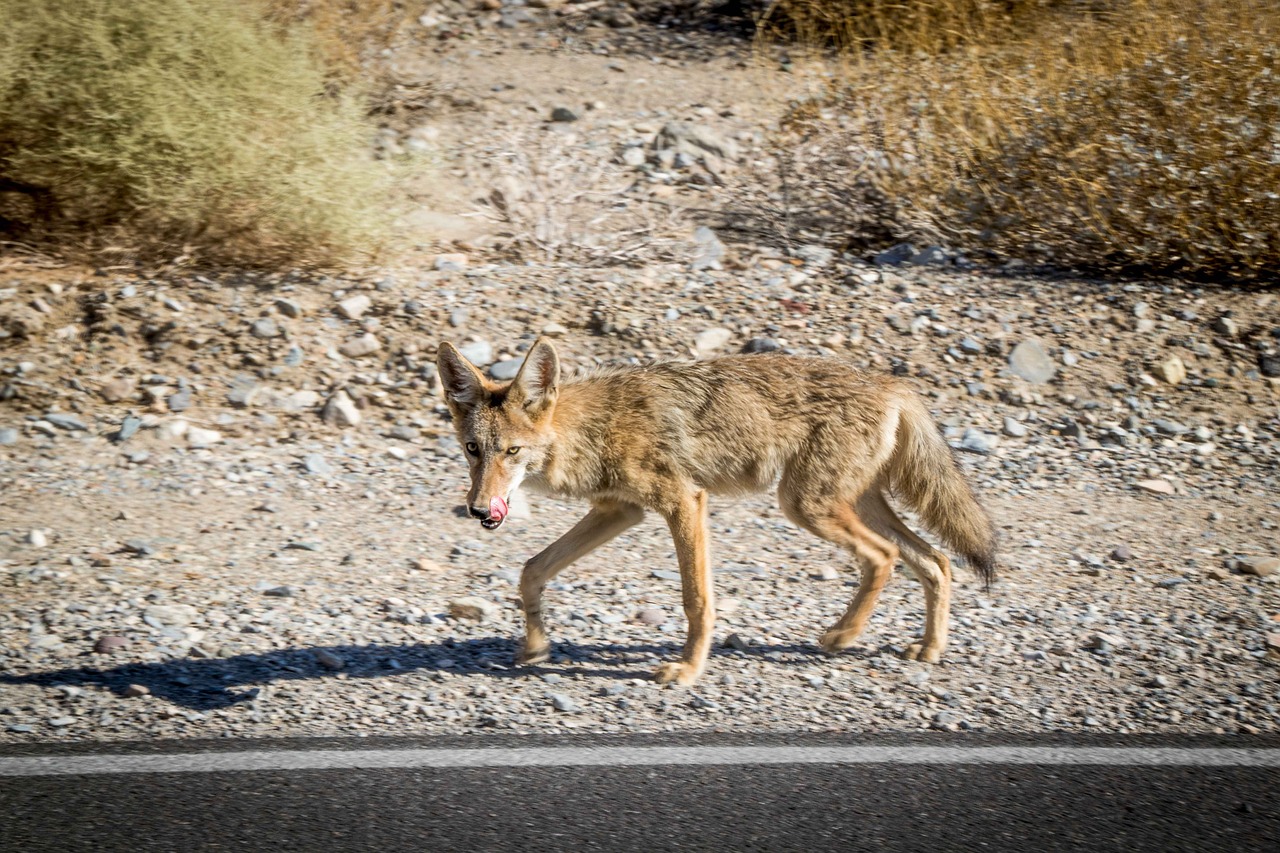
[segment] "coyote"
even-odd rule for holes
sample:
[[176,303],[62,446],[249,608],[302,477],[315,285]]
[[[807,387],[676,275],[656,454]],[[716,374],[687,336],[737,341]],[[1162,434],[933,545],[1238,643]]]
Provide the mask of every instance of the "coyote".
[[896,378],[861,373],[840,359],[767,354],[734,355],[705,361],[607,369],[562,382],[558,355],[552,343],[540,338],[529,351],[513,382],[491,382],[447,341],[438,346],[437,364],[445,398],[470,467],[469,512],[491,531],[503,524],[512,492],[522,484],[538,492],[588,500],[592,509],[572,529],[524,564],[519,587],[527,628],[517,663],[534,664],[549,658],[549,642],[541,606],[545,586],[558,572],[639,522],[648,508],[665,518],[674,540],[689,631],[681,657],[658,668],[657,681],[692,685],[704,671],[711,643],[715,612],[707,529],[708,495],[762,492],[776,484],[782,511],[797,525],[850,551],[861,569],[861,584],[843,616],[819,638],[821,648],[832,655],[850,647],[863,630],[898,557],[923,584],[926,607],[924,636],[906,649],[906,658],[937,663],[947,640],[951,576],[949,559],[907,528],[884,497],[891,490],[919,514],[924,524],[964,557],[989,586],[995,571],[995,538],[991,522],[977,502],[920,398]]

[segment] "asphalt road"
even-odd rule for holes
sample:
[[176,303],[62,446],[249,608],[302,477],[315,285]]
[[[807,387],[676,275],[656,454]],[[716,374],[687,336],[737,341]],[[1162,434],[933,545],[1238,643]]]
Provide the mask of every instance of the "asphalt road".
[[8,747],[0,749],[0,848],[5,851],[388,850],[442,851],[539,850],[974,851],[1138,850],[1273,851],[1280,849],[1280,741],[1254,738],[1039,740],[964,737],[877,738],[803,737],[570,738],[204,742]]

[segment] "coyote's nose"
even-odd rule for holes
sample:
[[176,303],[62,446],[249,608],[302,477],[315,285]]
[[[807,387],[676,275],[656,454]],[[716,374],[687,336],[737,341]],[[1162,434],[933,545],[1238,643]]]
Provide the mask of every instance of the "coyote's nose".
[[482,521],[488,520],[490,516],[489,508],[486,506],[482,507],[472,506],[468,506],[468,509],[471,516]]

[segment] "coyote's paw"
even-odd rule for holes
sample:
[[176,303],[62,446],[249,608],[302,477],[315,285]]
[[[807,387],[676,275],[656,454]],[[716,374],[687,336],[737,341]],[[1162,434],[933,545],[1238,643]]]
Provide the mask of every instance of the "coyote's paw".
[[655,680],[660,684],[675,683],[686,686],[694,684],[700,676],[700,670],[684,660],[662,664],[655,672]]
[[903,659],[931,663],[937,663],[941,660],[942,649],[937,647],[930,648],[926,648],[922,640],[909,645],[903,654]]
[[823,652],[829,655],[836,655],[851,647],[856,640],[857,635],[845,630],[838,630],[833,628],[825,632],[819,639],[819,645]]
[[549,646],[544,645],[539,647],[524,647],[516,656],[515,661],[517,665],[532,665],[546,662],[549,658]]

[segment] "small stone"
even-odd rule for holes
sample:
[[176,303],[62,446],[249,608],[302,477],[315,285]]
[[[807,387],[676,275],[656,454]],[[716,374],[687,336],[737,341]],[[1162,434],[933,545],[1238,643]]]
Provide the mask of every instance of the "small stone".
[[324,668],[333,671],[339,670],[345,667],[346,663],[344,659],[338,655],[328,650],[321,649],[314,652],[315,658],[318,664]]
[[1259,369],[1263,376],[1270,378],[1280,378],[1280,354],[1270,353],[1260,353],[1258,361],[1259,365]]
[[1043,384],[1049,382],[1056,373],[1056,368],[1038,341],[1027,339],[1015,346],[1009,357],[1010,370],[1016,375],[1034,384]]
[[513,380],[518,373],[520,368],[523,363],[523,359],[516,358],[499,361],[490,366],[489,371],[491,377],[496,380],[501,381],[506,381]]
[[575,713],[580,711],[580,707],[568,695],[560,693],[554,693],[550,696],[553,708],[558,711],[566,713]]
[[340,347],[340,352],[347,357],[356,358],[366,356],[378,351],[381,347],[381,343],[377,337],[370,332],[346,343]]
[[721,348],[731,340],[733,335],[731,330],[721,327],[712,327],[701,332],[695,337],[694,346],[699,356],[705,356]]
[[327,423],[340,428],[354,427],[359,425],[362,420],[361,412],[354,402],[345,391],[339,390],[332,395],[326,403],[322,412],[322,419]]
[[636,168],[642,166],[646,161],[647,157],[645,151],[640,146],[630,146],[623,149],[620,156],[620,161],[625,165],[629,167]]
[[45,415],[45,420],[60,429],[71,431],[85,431],[89,428],[81,419],[69,414],[55,412],[51,412]]
[[1240,328],[1238,322],[1231,317],[1224,315],[1217,318],[1214,322],[1212,326],[1213,331],[1228,338],[1235,338],[1239,336],[1240,332]]
[[123,443],[129,439],[138,432],[142,425],[142,419],[132,416],[126,416],[121,422],[120,428],[110,436],[111,440],[117,443]]
[[1120,545],[1113,549],[1110,556],[1112,560],[1119,562],[1128,562],[1132,557],[1132,552],[1128,545]]
[[990,454],[994,449],[998,442],[995,436],[989,435],[975,428],[967,428],[963,434],[960,444],[959,449],[983,455]]
[[695,271],[714,269],[720,269],[727,250],[722,242],[711,228],[704,226],[700,226],[694,232],[694,242],[696,247],[694,257],[690,265],[691,269]]
[[455,619],[481,622],[490,621],[498,616],[498,606],[492,601],[475,596],[468,596],[453,600],[449,604],[449,613]]
[[223,440],[221,434],[216,430],[201,428],[192,425],[187,432],[186,438],[189,446],[196,448],[208,447],[215,444],[219,443]]
[[449,322],[451,326],[456,328],[465,325],[469,318],[469,311],[464,308],[459,308],[450,312],[449,318]]
[[1153,689],[1166,689],[1170,687],[1171,683],[1169,679],[1162,675],[1157,675],[1146,682],[1146,687]]
[[143,619],[154,627],[186,626],[192,623],[198,617],[198,612],[194,606],[182,604],[170,605],[161,605],[157,604],[146,607],[143,612]]
[[136,392],[136,385],[133,378],[119,377],[106,382],[99,392],[104,401],[111,403],[117,403],[135,398]]
[[750,648],[750,644],[735,632],[728,635],[724,641],[724,646],[740,652],[747,652]]
[[126,648],[129,644],[129,640],[123,636],[115,635],[102,635],[95,643],[94,648],[94,652],[100,654],[109,654]]
[[273,319],[268,317],[255,320],[251,326],[251,333],[254,337],[262,339],[270,339],[280,336],[281,332],[280,328]]
[[551,121],[565,123],[577,121],[579,117],[578,114],[568,107],[560,106],[553,108],[551,114]]
[[1161,495],[1173,495],[1175,492],[1173,485],[1165,480],[1155,479],[1138,481],[1135,485],[1138,489],[1152,494]]
[[1185,381],[1187,377],[1186,366],[1180,357],[1174,355],[1157,365],[1155,371],[1158,377],[1170,385],[1178,385]]
[[337,308],[338,313],[347,319],[352,320],[358,320],[372,305],[372,300],[367,294],[357,294],[338,303]]
[[900,243],[875,255],[871,262],[879,266],[894,266],[902,264],[914,257],[917,253],[916,247],[909,243]]
[[561,324],[556,322],[552,322],[545,325],[541,330],[542,335],[550,337],[559,337],[568,333],[568,328]]
[[665,612],[658,608],[650,607],[639,610],[635,617],[636,621],[646,625],[653,626],[660,625],[667,621],[667,616]]
[[168,410],[175,413],[184,411],[190,408],[193,402],[193,394],[190,388],[185,388],[167,397],[166,404]]
[[303,457],[303,466],[307,473],[313,474],[319,476],[332,476],[335,472],[333,466],[329,464],[321,454],[317,453],[310,453]]
[[293,587],[285,585],[285,586],[270,587],[262,591],[263,595],[268,597],[287,598],[291,598],[295,596],[296,592]]
[[436,256],[434,262],[434,269],[438,271],[451,272],[455,272],[465,270],[469,263],[469,257],[463,253],[445,253]]
[[38,529],[31,529],[26,536],[26,542],[33,547],[38,548],[45,548],[48,544],[48,539],[44,530]]
[[1238,562],[1240,571],[1260,577],[1268,577],[1280,571],[1280,558],[1274,557],[1243,557]]
[[19,438],[20,434],[16,428],[8,427],[4,428],[0,428],[0,446],[7,446],[16,444]]
[[494,362],[494,353],[492,345],[487,340],[479,340],[465,344],[458,348],[460,354],[474,365],[484,367]]
[[277,298],[274,303],[275,308],[284,316],[293,319],[301,318],[303,312],[301,306],[297,303],[291,300],[284,298]]
[[152,692],[147,686],[135,683],[127,685],[120,694],[126,698],[137,698],[148,695]]
[[775,339],[768,337],[756,337],[749,340],[743,347],[742,352],[747,353],[765,353],[778,351],[782,348],[780,343]]
[[1004,435],[1017,438],[1024,437],[1028,434],[1028,429],[1024,424],[1012,417],[1004,417],[1002,430]]

